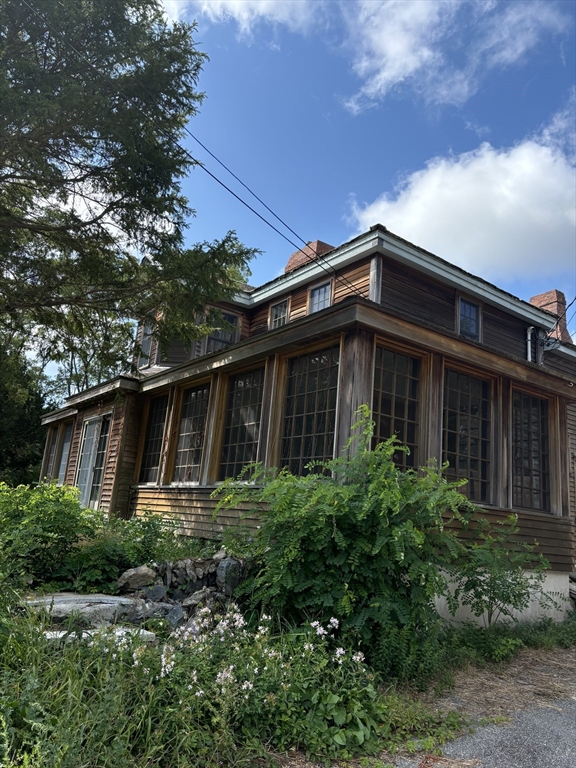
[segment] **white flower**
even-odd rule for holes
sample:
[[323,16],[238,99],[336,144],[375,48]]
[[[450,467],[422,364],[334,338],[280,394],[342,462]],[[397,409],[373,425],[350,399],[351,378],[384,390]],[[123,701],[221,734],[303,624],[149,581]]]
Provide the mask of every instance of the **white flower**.
[[247,681],[245,681],[242,685],[242,690],[251,690],[253,689],[253,685],[251,682]]
[[352,660],[358,663],[362,663],[365,659],[365,655],[361,652],[357,652],[352,656]]
[[202,690],[197,690],[195,694],[196,697],[200,697],[204,695],[204,691]]
[[337,618],[331,617],[328,623],[329,627],[333,628],[335,629],[339,627],[339,622]]
[[345,650],[340,647],[336,649],[335,653],[335,657],[334,657],[338,664],[342,664],[343,662],[343,658],[345,654]]

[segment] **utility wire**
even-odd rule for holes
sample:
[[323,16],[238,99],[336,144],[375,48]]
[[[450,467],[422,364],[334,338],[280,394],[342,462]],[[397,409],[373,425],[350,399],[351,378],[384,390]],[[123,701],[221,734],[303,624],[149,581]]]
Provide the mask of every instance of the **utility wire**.
[[181,146],[176,140],[141,108],[136,104],[108,77],[103,73],[71,43],[59,34],[40,12],[33,7],[25,0],[20,1],[33,13],[40,18],[56,37],[73,51],[84,61],[101,77],[106,78],[119,94],[163,134],[188,156],[193,163],[197,165],[234,197],[298,251],[302,252],[310,261],[314,261],[326,272],[333,275],[335,280],[348,287],[359,296],[363,297],[362,292],[344,276],[338,275],[335,268],[331,265],[301,237],[293,230],[271,209],[237,176],[193,135],[185,125],[185,131],[196,141],[279,221],[299,240],[308,248],[316,254],[316,258],[310,255],[283,233],[230,188],[191,154],[186,148]]

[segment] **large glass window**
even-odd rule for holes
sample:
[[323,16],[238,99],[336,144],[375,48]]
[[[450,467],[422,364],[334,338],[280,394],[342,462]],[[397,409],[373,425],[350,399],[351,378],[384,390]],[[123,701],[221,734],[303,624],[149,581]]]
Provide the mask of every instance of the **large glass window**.
[[140,483],[155,483],[158,479],[165,423],[168,404],[168,394],[151,400],[150,404],[142,459],[139,480]]
[[297,475],[308,474],[305,465],[312,461],[324,461],[333,458],[339,359],[339,346],[335,345],[329,348],[291,358],[288,362],[287,390],[282,444],[281,449],[281,464]]
[[84,423],[76,482],[80,492],[80,500],[83,505],[97,508],[100,497],[109,437],[111,418],[110,413],[103,416],[88,420]]
[[58,464],[57,479],[58,485],[64,484],[70,450],[73,427],[72,422],[68,422],[64,427],[64,431]]
[[330,305],[331,291],[331,284],[329,282],[315,287],[310,290],[309,307],[309,314],[322,310]]
[[513,441],[512,445],[513,457],[513,506],[542,511],[550,511],[550,475],[549,454],[548,401],[519,391],[513,391]]
[[174,471],[173,482],[198,482],[200,477],[200,471],[203,451],[210,387],[207,383],[206,385],[185,390],[183,397],[178,440]]
[[147,321],[143,327],[142,338],[140,344],[140,352],[137,366],[139,369],[147,367],[151,365],[150,353],[151,353],[153,327],[151,321]]
[[373,404],[373,418],[375,422],[375,442],[381,442],[395,434],[399,441],[410,449],[410,454],[397,450],[394,455],[395,464],[404,469],[419,466],[419,457],[418,453],[420,408],[420,373],[421,359],[384,348],[376,347]]
[[47,448],[45,468],[44,475],[46,479],[51,480],[54,475],[54,471],[58,438],[58,427],[52,427],[49,432],[47,444]]
[[228,383],[228,393],[224,423],[224,431],[219,479],[223,480],[228,477],[236,477],[242,470],[244,466],[256,460],[260,430],[260,422],[265,369],[263,367],[231,376]]
[[491,442],[491,382],[457,371],[447,370],[445,374],[443,425],[443,461],[449,463],[447,478],[452,481],[462,479],[468,480],[467,484],[460,491],[474,501],[481,502],[490,502]]

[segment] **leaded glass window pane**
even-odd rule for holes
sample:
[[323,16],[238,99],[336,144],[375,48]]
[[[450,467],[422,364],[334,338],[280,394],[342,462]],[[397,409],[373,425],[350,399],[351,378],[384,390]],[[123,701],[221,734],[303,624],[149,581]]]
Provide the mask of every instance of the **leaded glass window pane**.
[[395,451],[394,462],[402,469],[417,467],[418,463],[420,408],[420,359],[377,346],[376,351],[372,416],[375,422],[374,442],[379,443],[395,435],[401,443],[410,449],[409,455],[402,451]]
[[550,508],[550,474],[548,418],[548,401],[525,393],[513,391],[513,506],[548,512]]
[[173,482],[199,482],[204,442],[210,388],[207,384],[202,386],[186,390],[183,395],[182,407]]
[[257,460],[257,456],[260,428],[260,422],[265,369],[262,367],[257,369],[231,376],[228,383],[228,394],[225,418],[225,424],[219,478],[235,477],[242,471],[243,467]]
[[152,483],[157,482],[159,470],[164,432],[164,427],[166,418],[168,403],[168,394],[160,397],[153,399],[150,404],[149,412],[139,479],[139,483]]
[[465,479],[469,482],[459,490],[473,501],[490,503],[491,445],[491,382],[458,371],[446,370],[445,375],[443,425],[443,461],[448,462],[447,479],[451,481]]
[[305,465],[313,461],[325,461],[333,458],[339,359],[339,346],[335,345],[329,348],[292,358],[288,362],[288,376],[283,435],[281,451],[281,465],[288,468],[293,474],[304,475],[309,472]]

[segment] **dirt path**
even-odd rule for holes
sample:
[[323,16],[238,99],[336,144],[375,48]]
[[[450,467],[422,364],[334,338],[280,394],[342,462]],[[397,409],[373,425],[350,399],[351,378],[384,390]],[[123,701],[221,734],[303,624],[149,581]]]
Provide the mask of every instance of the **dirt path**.
[[[477,722],[502,718],[503,726],[516,711],[534,709],[561,710],[557,704],[559,700],[576,699],[576,649],[556,649],[550,650],[523,649],[511,663],[479,669],[471,667],[455,673],[454,687],[440,696],[429,693],[419,696],[422,701],[438,710],[457,710]],[[402,756],[380,755],[381,765],[391,764],[401,766],[408,763],[415,768],[480,768],[481,762],[475,759],[455,759],[432,755],[422,754],[409,760]],[[283,768],[324,768],[322,763],[309,761],[303,755],[294,753],[276,757]],[[333,763],[332,768],[367,768],[378,763],[365,758],[361,760]]]

